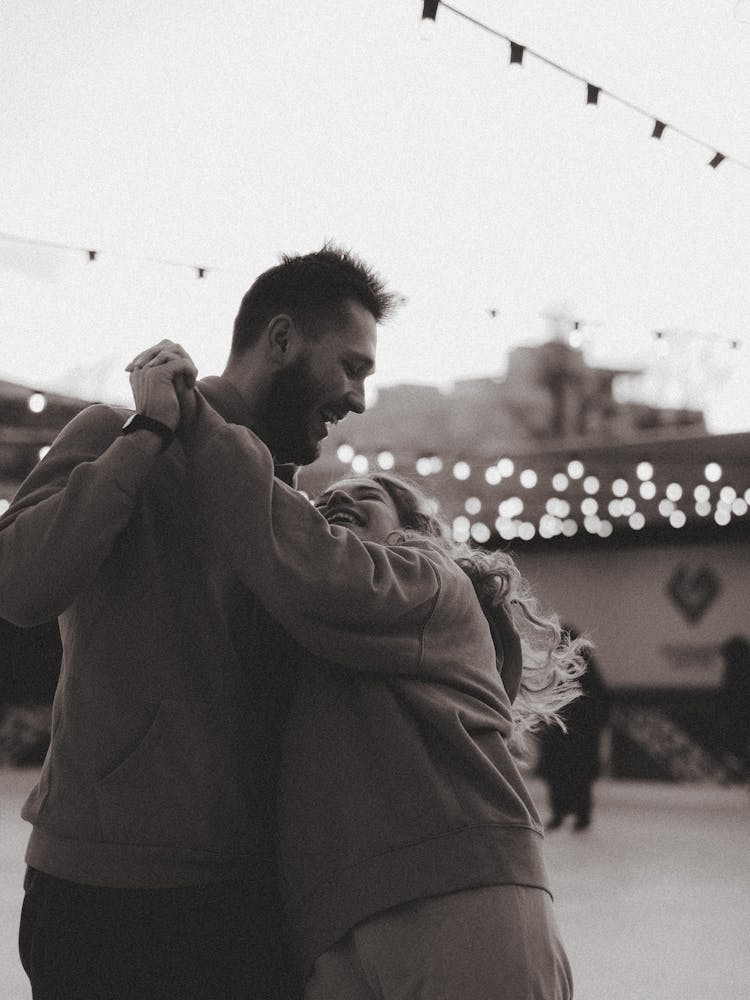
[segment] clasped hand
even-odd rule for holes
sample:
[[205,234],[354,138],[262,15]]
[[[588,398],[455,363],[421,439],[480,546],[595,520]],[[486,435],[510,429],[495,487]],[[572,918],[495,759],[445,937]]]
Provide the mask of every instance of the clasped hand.
[[195,384],[198,371],[189,355],[180,345],[165,339],[158,344],[138,354],[126,367],[134,397],[135,409],[140,413],[159,421],[174,430],[183,430],[191,425],[195,414],[196,402]]

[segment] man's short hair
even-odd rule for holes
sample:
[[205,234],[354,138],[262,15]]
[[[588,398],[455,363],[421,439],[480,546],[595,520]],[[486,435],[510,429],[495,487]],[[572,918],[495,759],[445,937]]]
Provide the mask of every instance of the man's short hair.
[[383,280],[353,253],[327,242],[320,250],[303,255],[282,255],[280,264],[264,272],[256,279],[243,297],[234,325],[232,353],[240,353],[258,340],[265,326],[273,316],[286,313],[297,323],[304,335],[313,339],[322,332],[324,324],[340,325],[345,321],[345,305],[350,299],[360,303],[379,322],[390,314],[397,302],[397,295],[386,290]]

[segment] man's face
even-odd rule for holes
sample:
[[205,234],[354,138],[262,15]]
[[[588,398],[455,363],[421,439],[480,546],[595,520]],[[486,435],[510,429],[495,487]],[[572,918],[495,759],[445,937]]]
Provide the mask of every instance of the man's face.
[[313,462],[320,455],[321,441],[328,435],[327,424],[336,422],[350,412],[361,413],[365,410],[364,381],[374,370],[377,332],[375,320],[371,313],[358,303],[348,302],[345,323],[339,329],[333,328],[324,332],[316,340],[301,341],[296,356],[274,374],[264,417],[265,440],[277,461],[304,465]]

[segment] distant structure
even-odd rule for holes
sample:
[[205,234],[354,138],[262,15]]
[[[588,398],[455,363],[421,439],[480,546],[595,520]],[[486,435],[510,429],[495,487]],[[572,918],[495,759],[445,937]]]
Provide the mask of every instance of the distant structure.
[[0,509],[11,499],[21,482],[31,470],[65,424],[91,403],[74,397],[43,391],[8,381],[0,381]]
[[432,386],[407,384],[381,389],[376,404],[357,420],[332,429],[326,448],[335,448],[344,443],[352,443],[358,451],[369,453],[385,449],[410,452],[416,444],[423,453],[475,453],[478,449],[491,451],[561,445],[631,441],[645,435],[701,435],[707,430],[701,410],[659,408],[638,402],[617,402],[614,391],[616,379],[622,375],[631,380],[641,373],[637,370],[588,367],[582,351],[557,338],[537,346],[520,346],[510,352],[506,376],[458,380],[448,391]]

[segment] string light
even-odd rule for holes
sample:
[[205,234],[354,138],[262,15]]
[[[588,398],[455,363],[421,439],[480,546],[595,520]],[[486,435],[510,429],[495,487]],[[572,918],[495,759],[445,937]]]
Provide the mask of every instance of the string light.
[[38,414],[44,411],[47,405],[46,397],[42,393],[36,392],[31,394],[27,401],[28,409],[33,413]]
[[656,352],[659,357],[665,357],[669,354],[670,346],[664,335],[663,331],[655,331],[655,337],[657,342],[656,347]]
[[657,354],[664,357],[670,350],[669,339],[676,338],[683,340],[700,341],[723,344],[731,351],[738,351],[743,344],[738,338],[729,338],[723,335],[710,332],[705,332],[688,329],[677,328],[665,330],[657,330],[653,332],[656,342]]
[[498,505],[498,514],[502,517],[508,519],[514,519],[519,517],[522,513],[524,509],[524,503],[520,498],[514,496],[506,499]]
[[558,497],[552,497],[547,500],[546,509],[549,514],[561,520],[567,517],[570,512],[570,505],[568,501]]
[[571,460],[567,467],[567,473],[570,478],[576,480],[580,479],[583,475],[584,471],[584,466],[579,460]]
[[510,49],[509,64],[512,65],[522,66],[525,46],[510,40]]
[[439,0],[424,0],[421,23],[420,33],[422,40],[429,41],[433,37],[435,30],[437,11],[439,4]]
[[[515,62],[514,58],[515,46],[546,65],[567,76],[586,84],[586,103],[590,106],[597,106],[600,93],[605,95],[610,99],[653,122],[651,137],[660,140],[667,128],[693,143],[706,149],[712,157],[708,165],[715,170],[724,160],[730,160],[742,170],[750,172],[750,164],[724,153],[719,152],[710,144],[688,132],[664,120],[638,105],[602,87],[594,85],[583,77],[533,49],[514,41],[513,39],[443,0],[432,0],[423,4],[423,26],[426,18],[430,25],[434,26],[438,6],[442,6],[453,14],[487,33],[508,43],[511,47],[511,61]],[[520,66],[520,59],[516,64]]]
[[503,540],[511,540],[515,538],[518,532],[518,525],[513,521],[506,518],[498,517],[495,522],[495,527],[498,533]]
[[612,484],[612,491],[615,496],[620,497],[624,497],[628,491],[628,485],[627,481],[621,478],[616,478]]
[[487,542],[491,536],[491,532],[488,526],[481,522],[476,522],[471,526],[470,533],[471,537],[479,544],[483,544]]
[[[99,260],[102,255],[116,259],[139,263],[144,263],[192,270],[198,279],[205,277],[209,267],[204,265],[197,265],[178,260],[124,253],[112,250],[92,249],[78,245],[59,242],[55,242],[8,233],[0,232],[0,241],[26,246],[30,246],[84,255],[89,263]],[[248,271],[211,265],[210,270],[218,273],[235,275],[250,279],[253,275]]]
[[453,536],[455,541],[460,542],[469,541],[471,525],[469,520],[465,515],[460,515],[454,519],[452,527]]
[[[458,541],[485,545],[494,539],[528,541],[536,537],[550,541],[560,536],[573,539],[581,530],[596,538],[607,539],[616,531],[641,531],[650,519],[636,507],[638,496],[647,501],[656,501],[658,490],[653,478],[643,479],[654,474],[654,463],[644,459],[630,467],[638,478],[636,496],[629,496],[630,485],[624,475],[611,480],[611,497],[602,499],[597,496],[601,488],[600,479],[591,474],[584,476],[584,462],[577,458],[568,460],[565,473],[558,472],[551,476],[550,484],[555,492],[544,498],[537,493],[522,522],[527,503],[517,494],[503,497],[498,503],[489,493],[468,495],[461,501],[462,510],[452,521],[452,535]],[[712,514],[718,527],[729,524],[733,518],[745,518],[750,511],[750,486],[742,493],[727,482],[718,488],[715,506],[710,502],[711,490],[705,481],[688,487],[674,477],[667,484],[653,511],[676,531]],[[371,455],[356,453],[351,444],[345,443],[336,449],[336,457],[356,473],[367,473],[371,468],[392,469],[399,462],[393,452],[385,449]],[[435,455],[422,455],[416,461],[416,471],[425,476],[439,472],[460,482],[469,480],[473,474],[471,461],[453,458],[449,463]],[[473,471],[491,486],[505,478],[499,475],[500,467],[507,473],[515,473],[515,460],[505,456],[492,465],[478,467]],[[725,474],[719,462],[710,461],[696,470],[709,482],[718,482]],[[519,486],[530,489],[539,485],[543,478],[528,466],[519,472]],[[683,497],[690,497],[689,512],[677,506]],[[490,519],[476,520],[486,508]],[[435,512],[440,508],[439,501],[433,500]],[[492,508],[498,512],[493,521]]]
[[654,471],[652,464],[646,461],[641,461],[636,468],[636,476],[642,481],[648,481],[653,477]]
[[598,492],[600,487],[600,483],[597,477],[591,475],[584,478],[583,487],[584,491],[589,494],[592,495]]
[[705,478],[710,482],[716,482],[722,477],[722,470],[720,465],[715,462],[711,462],[706,465],[704,472]]

